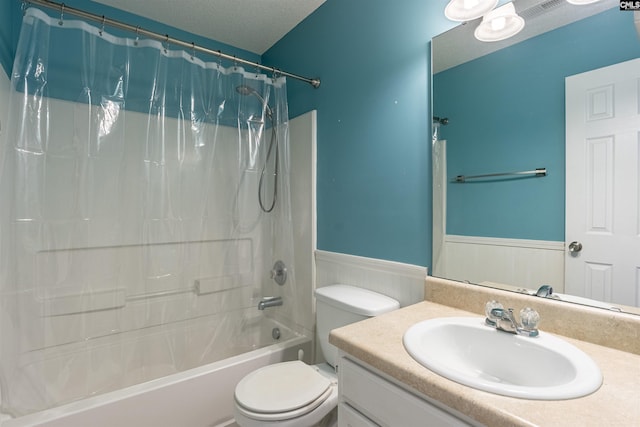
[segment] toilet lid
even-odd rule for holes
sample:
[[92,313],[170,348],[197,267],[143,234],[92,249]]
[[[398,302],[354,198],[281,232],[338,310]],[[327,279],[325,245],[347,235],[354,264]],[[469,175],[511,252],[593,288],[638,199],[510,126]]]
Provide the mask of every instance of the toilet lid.
[[292,411],[306,406],[314,402],[330,388],[331,381],[317,372],[317,370],[301,361],[293,361],[269,365],[252,372],[241,380],[236,387],[235,392],[236,401],[245,408],[253,412],[264,413],[279,413]]

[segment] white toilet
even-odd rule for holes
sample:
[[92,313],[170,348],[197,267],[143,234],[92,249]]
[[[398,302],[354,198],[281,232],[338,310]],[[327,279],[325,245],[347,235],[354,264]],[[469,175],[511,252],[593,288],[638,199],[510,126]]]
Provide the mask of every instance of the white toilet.
[[372,291],[347,285],[332,285],[316,289],[316,312],[317,330],[321,349],[327,363],[310,366],[300,361],[284,362],[266,366],[247,375],[239,382],[235,390],[235,422],[242,427],[272,426],[285,427],[307,427],[319,425],[328,427],[336,425],[335,409],[338,401],[337,378],[335,371],[337,359],[337,348],[328,343],[330,330],[400,308],[398,301]]

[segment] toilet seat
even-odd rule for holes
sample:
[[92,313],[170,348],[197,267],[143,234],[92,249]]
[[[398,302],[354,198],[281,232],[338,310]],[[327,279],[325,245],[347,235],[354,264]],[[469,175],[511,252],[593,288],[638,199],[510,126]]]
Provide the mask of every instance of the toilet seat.
[[243,378],[238,384],[235,392],[236,410],[245,417],[258,421],[274,421],[285,420],[303,416],[315,410],[328,400],[332,400],[337,397],[337,385],[335,381],[320,373],[317,367],[310,366],[300,361],[293,361],[274,364],[266,366],[255,371]]
[[327,389],[320,397],[310,404],[291,411],[281,412],[267,412],[263,413],[250,411],[240,405],[236,406],[238,412],[249,418],[258,421],[280,421],[300,417],[309,413],[317,408],[329,398],[333,391],[332,389]]

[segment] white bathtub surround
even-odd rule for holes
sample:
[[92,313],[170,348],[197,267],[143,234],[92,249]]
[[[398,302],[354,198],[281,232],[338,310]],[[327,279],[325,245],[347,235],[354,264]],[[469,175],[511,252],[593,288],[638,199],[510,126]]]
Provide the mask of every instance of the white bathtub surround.
[[6,125],[8,112],[7,109],[10,90],[10,84],[9,77],[4,73],[4,69],[0,68],[0,142],[2,139],[2,135],[4,135],[4,129]]
[[[101,338],[99,349],[111,348],[110,354],[118,354],[124,351],[138,355],[128,361],[129,370],[122,389],[23,417],[0,423],[4,427],[48,426],[83,427],[90,424],[97,427],[96,420],[104,420],[106,427],[111,425],[138,427],[142,425],[160,425],[155,421],[174,422],[176,426],[186,422],[191,426],[227,425],[233,417],[233,390],[237,382],[245,375],[261,366],[296,359],[302,354],[304,362],[313,363],[314,346],[311,338],[314,325],[311,307],[314,280],[312,274],[313,250],[300,250],[292,267],[299,279],[295,288],[297,301],[292,303],[287,290],[293,283],[285,284],[284,306],[261,311],[257,310],[258,295],[282,290],[267,286],[261,292],[256,289],[243,288],[248,306],[242,310],[211,318],[206,322],[195,320],[185,322],[181,325],[158,325],[153,333],[138,333],[125,340],[108,336]],[[212,311],[234,304],[233,290],[228,288],[229,278],[194,280],[194,291],[179,295],[167,295],[157,301],[158,316],[172,307],[187,304],[186,298],[203,299]],[[315,137],[315,111],[290,121],[292,135],[296,135],[298,161],[303,161],[301,151],[309,150]],[[311,231],[298,230],[295,239],[295,247],[307,247],[312,243]],[[178,360],[178,354],[170,350],[171,343],[180,341],[189,342],[189,352],[181,352],[182,360]],[[309,222],[309,208],[300,207],[293,215],[295,223]],[[302,203],[310,193],[306,186],[297,186],[292,197]],[[195,396],[189,399],[181,399],[177,405],[156,405],[159,400],[171,401],[172,397],[184,395]],[[97,296],[94,305],[103,300],[122,301],[121,291],[109,295]],[[57,359],[53,359],[38,366],[43,370],[56,369]],[[94,359],[77,354],[73,363],[89,363]],[[282,335],[278,341],[272,340],[272,328],[278,326]],[[61,400],[68,391],[63,387],[55,392]],[[135,303],[122,306],[121,311],[135,310]],[[59,319],[62,331],[66,320],[64,316]],[[270,317],[277,318],[276,322],[263,320]],[[89,324],[98,329],[100,321]],[[290,313],[281,316],[280,310]],[[264,283],[272,283],[267,276]]]
[[[285,80],[247,72],[238,67],[228,69],[148,40],[123,39],[81,22],[65,18],[63,26],[40,11],[28,9],[21,30],[42,48],[37,70],[30,66],[28,53],[18,53],[10,97],[10,124],[3,132],[1,192],[6,196],[0,207],[0,257],[1,263],[0,313],[3,410],[19,416],[148,381],[223,359],[265,345],[246,332],[269,317],[280,319],[285,328],[304,333],[312,329],[312,314],[298,307],[297,300],[310,302],[313,283],[308,264],[299,268],[306,286],[298,289],[288,178],[290,162]],[[272,213],[263,212],[257,200],[261,174],[273,180],[273,156],[262,174],[269,152],[279,155],[278,200]],[[270,271],[275,260],[283,260],[290,268],[286,286],[271,286]],[[286,305],[259,312],[256,305],[262,296],[282,296]],[[273,181],[266,182],[262,201],[268,207],[273,197]],[[249,85],[259,96],[236,91],[239,85]],[[266,147],[277,138],[279,149],[271,152]],[[47,70],[46,88],[42,86],[42,71]],[[296,249],[311,254],[311,247]],[[160,74],[146,75],[152,69]]]
[[[5,134],[4,129],[6,125],[7,121],[7,107],[10,90],[10,84],[9,77],[5,74],[3,69],[0,68],[0,147],[3,143],[3,139]],[[0,413],[0,423],[6,419],[11,419],[8,415]],[[1,392],[0,394],[0,402],[1,400]]]
[[[228,244],[230,221],[216,221],[199,236],[191,235],[187,222],[179,233],[173,225],[150,230],[147,243],[136,242],[137,236],[146,235],[155,222],[131,221],[124,240],[114,238],[109,223],[90,229],[84,242],[65,241],[60,228],[49,231],[56,249],[34,248],[34,253],[21,255],[24,268],[34,263],[36,277],[67,277],[56,286],[44,286],[21,292],[19,306],[23,314],[33,313],[33,321],[21,323],[20,335],[31,342],[29,360],[22,363],[22,375],[32,375],[32,381],[23,384],[30,387],[39,382],[44,400],[30,409],[22,408],[23,413],[136,383],[197,366],[196,359],[207,359],[207,345],[217,348],[232,347],[235,328],[248,313],[253,317],[257,316],[257,302],[264,293],[263,282],[269,279],[270,263],[258,250],[265,237],[261,226],[244,233],[231,248]],[[147,122],[146,115],[127,112],[128,144],[141,139]],[[66,101],[48,100],[58,122],[73,120],[75,105]],[[38,232],[33,223],[22,223],[15,234],[47,237],[46,233]],[[144,193],[139,179],[131,178],[126,181],[131,194]],[[233,186],[224,185],[217,193],[221,200],[233,198]],[[221,157],[233,158],[233,145],[220,144],[218,150]],[[51,194],[51,210],[64,209],[65,199]],[[184,211],[192,203],[194,212],[199,210],[200,200],[187,197],[182,200]],[[69,372],[53,382],[46,380],[50,373]],[[125,217],[136,218],[135,202]],[[74,283],[72,278],[80,273],[80,265],[85,276]],[[297,298],[295,286],[290,286],[290,300]],[[73,375],[83,370],[93,372],[91,376]],[[218,132],[233,135],[234,130],[222,128]],[[115,199],[112,205],[116,210],[124,208]],[[11,322],[10,317],[2,317],[5,326]],[[291,273],[289,284],[295,283],[295,275]],[[109,193],[103,191],[101,196],[109,199]],[[206,352],[197,355],[198,347]],[[59,137],[73,139],[72,134]],[[173,243],[176,236],[182,241]],[[13,390],[20,390],[14,383]]]
[[266,323],[251,333],[265,335],[257,341],[271,340],[271,327],[279,326],[284,335],[279,342],[257,350],[251,350],[252,345],[245,349],[245,353],[217,362],[212,363],[125,388],[0,423],[2,427],[149,427],[153,426],[182,427],[192,427],[233,426],[233,390],[240,379],[254,370],[266,365],[296,359],[300,351],[308,355],[312,354],[310,338],[296,336],[281,325],[274,323]]
[[290,281],[281,287],[268,277],[269,271],[264,271],[267,275],[263,281],[263,296],[282,295],[284,305],[276,310],[268,309],[266,315],[271,316],[292,327],[298,332],[307,336],[312,336],[315,322],[313,307],[313,292],[315,288],[316,270],[314,258],[314,251],[316,247],[316,156],[317,114],[315,110],[294,118],[289,121],[290,145],[290,172],[291,214],[293,229],[293,243],[295,250],[293,263],[288,263],[287,270],[295,272],[295,287]]

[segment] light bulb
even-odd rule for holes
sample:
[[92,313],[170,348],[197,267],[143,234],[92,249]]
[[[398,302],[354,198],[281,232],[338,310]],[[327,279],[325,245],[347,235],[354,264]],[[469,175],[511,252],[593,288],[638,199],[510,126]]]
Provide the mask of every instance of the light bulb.
[[467,10],[471,9],[475,7],[479,4],[479,0],[464,0],[463,5],[464,9]]
[[446,7],[444,12],[446,17],[451,20],[462,22],[474,20],[484,15],[497,6],[499,0],[450,0]]
[[482,21],[474,31],[474,35],[478,40],[488,42],[503,40],[516,34],[521,31],[525,24],[524,19],[516,14],[514,4],[510,2],[491,11],[484,16]]
[[506,18],[503,16],[495,18],[490,22],[492,30],[496,31],[500,31],[504,29],[506,25]]

